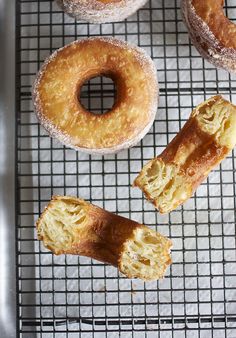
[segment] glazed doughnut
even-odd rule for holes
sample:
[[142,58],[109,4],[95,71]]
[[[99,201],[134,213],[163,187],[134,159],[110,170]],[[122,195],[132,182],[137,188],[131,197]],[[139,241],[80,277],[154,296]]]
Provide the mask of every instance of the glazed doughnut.
[[[119,40],[111,38],[88,38],[80,41],[76,41],[54,52],[45,62],[38,74],[33,90],[34,107],[39,120],[52,137],[56,138],[69,147],[86,152],[103,154],[114,153],[126,148],[133,146],[142,139],[149,130],[153,123],[157,109],[158,87],[156,69],[152,60],[142,49]],[[117,92],[114,105],[109,111],[102,115],[96,115],[86,110],[78,99],[81,88],[88,79],[101,75],[109,77],[116,83]]]
[[135,181],[133,185],[140,187],[147,197],[161,213],[167,213],[173,210],[190,198],[193,194],[199,185],[208,175],[213,168],[221,162],[234,147],[236,143],[236,107],[219,95],[213,97],[202,103],[194,109],[189,119],[177,135],[160,155],[146,164]]
[[182,0],[182,14],[190,35],[192,41],[195,46],[201,55],[217,67],[222,68],[230,72],[236,72],[236,25],[226,17],[223,8],[224,0]]
[[122,21],[133,14],[147,2],[147,0],[56,0],[59,6],[69,15],[79,20],[86,21],[92,23],[98,23],[115,22]]
[[171,263],[170,250],[172,246],[172,242],[167,238],[143,225],[123,217],[119,216],[86,202],[81,199],[69,196],[54,196],[42,214],[37,222],[37,229],[38,239],[43,241],[44,246],[50,250],[55,254],[69,254],[87,256],[112,265],[117,267],[123,274],[130,278],[139,278],[145,280],[156,280],[163,277],[167,268]]

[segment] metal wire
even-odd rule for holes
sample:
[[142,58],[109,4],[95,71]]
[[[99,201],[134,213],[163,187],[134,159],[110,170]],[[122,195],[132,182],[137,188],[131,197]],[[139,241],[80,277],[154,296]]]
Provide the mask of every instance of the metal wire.
[[[236,77],[214,67],[203,60],[191,44],[180,14],[180,3],[176,0],[149,0],[148,4],[125,22],[100,25],[91,25],[75,21],[62,12],[53,1],[41,0],[16,0],[16,44],[17,70],[16,77],[17,167],[16,173],[17,183],[17,230],[16,234],[17,250],[17,327],[19,337],[88,337],[222,337],[236,337],[236,298],[235,159],[232,154],[217,168],[201,186],[194,197],[182,207],[167,216],[161,216],[145,200],[140,191],[131,187],[132,182],[144,163],[160,152],[179,130],[188,117],[193,107],[208,97],[219,92],[232,101],[236,98]],[[160,102],[156,120],[149,134],[134,148],[115,155],[105,156],[91,156],[68,149],[55,140],[51,139],[37,121],[32,107],[31,88],[35,75],[46,56],[65,44],[83,37],[101,35],[114,36],[137,44],[147,50],[157,66],[160,86]],[[83,257],[54,256],[37,241],[34,224],[40,213],[53,194],[66,194],[77,195],[102,207],[154,227],[173,240],[173,263],[165,279],[159,282],[144,283],[137,280],[128,280],[118,274],[117,269]],[[114,85],[103,78],[88,81],[83,88],[81,99],[89,109],[104,113],[111,105],[114,95]],[[236,18],[236,7],[233,1],[226,1],[226,14],[232,19]]]

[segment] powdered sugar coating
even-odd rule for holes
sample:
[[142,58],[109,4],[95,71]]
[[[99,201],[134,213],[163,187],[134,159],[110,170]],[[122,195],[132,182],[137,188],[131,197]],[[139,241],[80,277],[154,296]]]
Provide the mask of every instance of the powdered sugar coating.
[[104,3],[98,0],[56,0],[59,6],[69,15],[79,20],[86,21],[92,23],[96,23],[117,22],[122,21],[133,14],[147,2],[147,0],[121,0],[117,2]]
[[222,68],[230,72],[236,72],[236,50],[233,48],[228,48],[222,45],[210,29],[208,25],[198,16],[194,7],[191,0],[182,0],[181,7],[182,11],[182,15],[188,29],[191,40],[194,45],[201,55],[211,63],[217,67]]
[[[70,44],[59,49],[46,59],[36,78],[34,85],[32,94],[36,113],[40,122],[49,133],[51,137],[53,137],[57,139],[65,145],[76,150],[80,150],[84,152],[91,153],[107,154],[114,153],[133,146],[143,138],[152,126],[156,114],[159,88],[158,89],[157,72],[153,62],[144,50],[121,40],[118,40],[111,37],[109,38],[102,37],[98,38],[92,37],[93,38],[84,39],[79,41],[75,41]],[[140,133],[129,139],[127,139],[123,142],[112,147],[96,148],[91,148],[81,147],[74,144],[71,135],[64,131],[63,131],[49,119],[44,114],[39,91],[39,87],[43,76],[47,70],[47,66],[57,58],[59,53],[64,51],[65,48],[69,48],[74,46],[77,44],[82,44],[87,41],[97,41],[99,40],[108,43],[112,46],[116,46],[122,49],[128,50],[135,55],[136,60],[138,60],[139,64],[142,68],[148,79],[152,79],[152,83],[150,83],[153,89],[154,95],[150,95],[150,99],[149,119],[142,129]]]

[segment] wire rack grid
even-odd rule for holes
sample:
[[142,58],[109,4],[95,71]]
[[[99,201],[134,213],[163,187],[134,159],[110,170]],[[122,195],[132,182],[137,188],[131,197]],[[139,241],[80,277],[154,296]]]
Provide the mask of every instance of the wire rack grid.
[[[187,119],[193,107],[208,97],[219,92],[232,101],[236,101],[236,77],[215,68],[203,60],[191,44],[180,14],[180,2],[176,0],[152,0],[125,22],[99,25],[76,22],[61,11],[52,0],[16,0],[16,51],[17,65],[16,84],[17,158],[17,218],[16,239],[17,261],[17,328],[19,337],[110,337],[172,337],[211,338],[236,337],[236,310],[235,175],[235,158],[231,153],[199,188],[195,196],[182,206],[168,215],[159,215],[143,197],[140,191],[131,187],[133,181],[143,164],[163,150]],[[149,53],[157,66],[160,88],[160,101],[155,123],[146,137],[134,148],[109,156],[92,156],[71,150],[50,138],[38,122],[33,111],[31,95],[31,87],[37,72],[45,58],[56,49],[76,39],[99,35],[113,36],[139,45]],[[133,219],[155,228],[172,239],[174,245],[172,253],[173,263],[164,279],[158,282],[143,282],[136,280],[129,280],[118,274],[116,269],[84,257],[68,256],[53,256],[36,240],[35,221],[53,194],[65,194],[76,195],[111,211]],[[96,113],[105,111],[111,106],[114,99],[114,85],[104,77],[87,82],[83,88],[81,99],[88,108]],[[236,7],[233,0],[225,2],[227,14],[232,19],[236,18]]]

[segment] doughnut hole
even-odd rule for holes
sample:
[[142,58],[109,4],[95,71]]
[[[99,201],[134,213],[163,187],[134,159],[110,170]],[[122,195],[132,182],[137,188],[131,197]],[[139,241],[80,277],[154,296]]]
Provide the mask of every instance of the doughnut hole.
[[78,94],[78,99],[81,105],[88,111],[96,115],[101,115],[106,113],[110,111],[113,107],[116,101],[117,90],[116,85],[112,78],[106,76],[100,75],[102,76],[97,76],[90,79],[85,82],[81,88],[80,92]]

